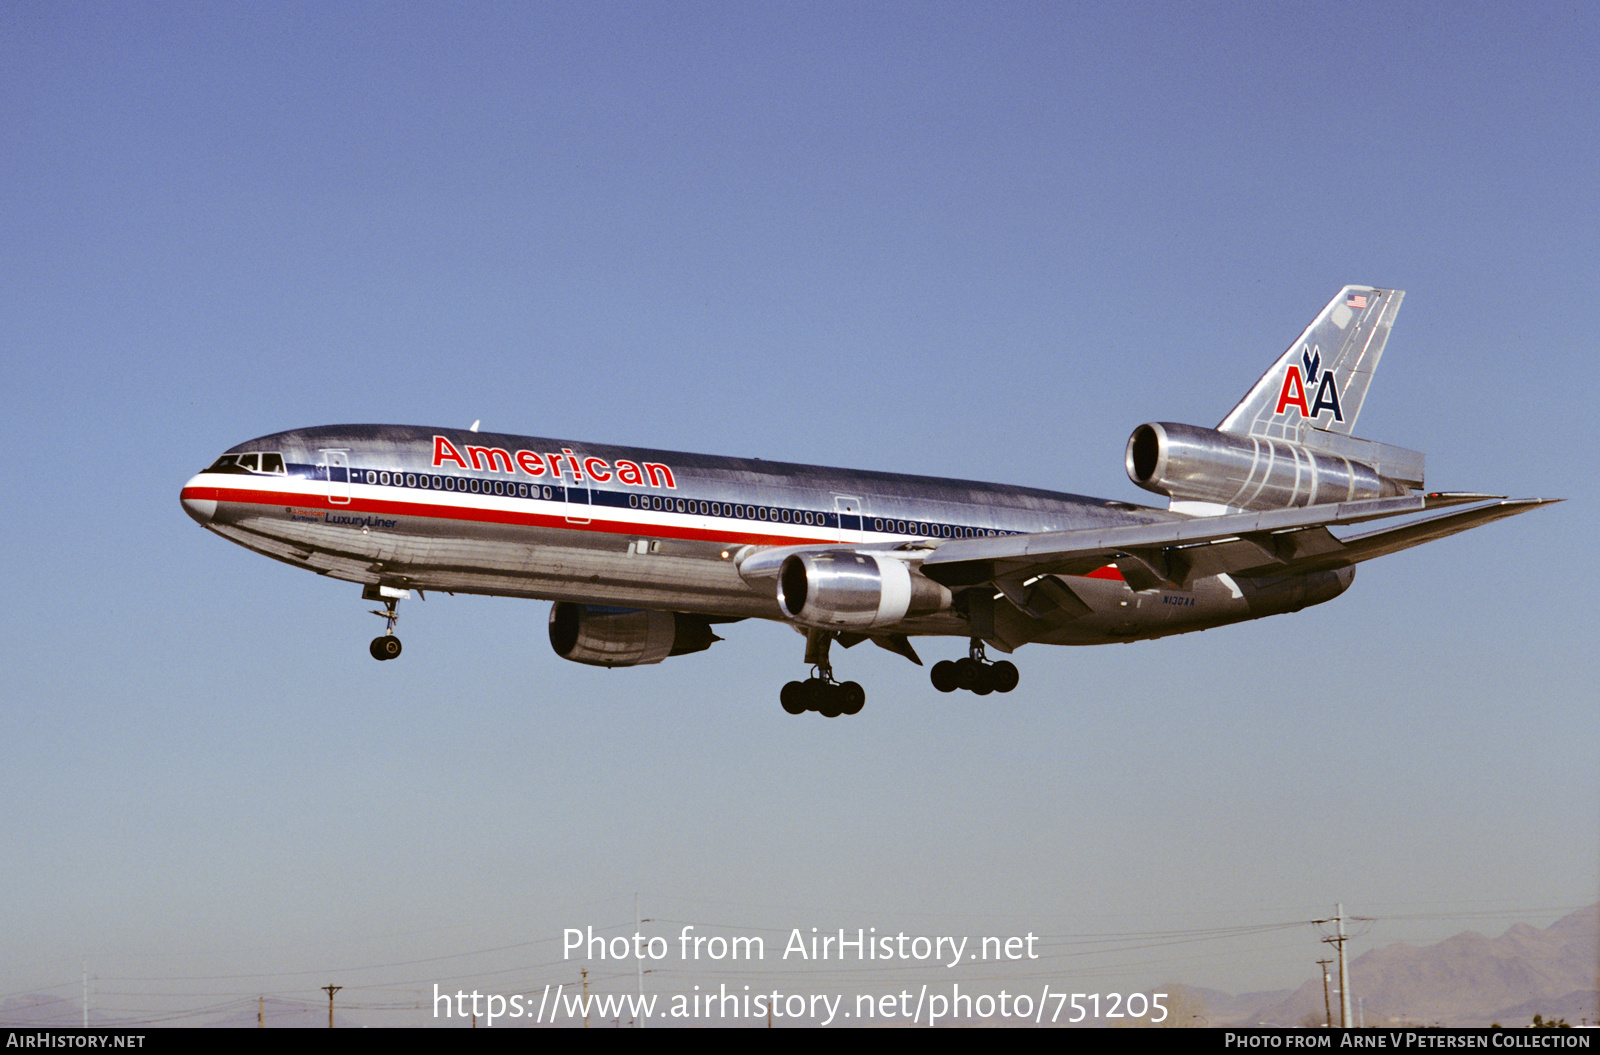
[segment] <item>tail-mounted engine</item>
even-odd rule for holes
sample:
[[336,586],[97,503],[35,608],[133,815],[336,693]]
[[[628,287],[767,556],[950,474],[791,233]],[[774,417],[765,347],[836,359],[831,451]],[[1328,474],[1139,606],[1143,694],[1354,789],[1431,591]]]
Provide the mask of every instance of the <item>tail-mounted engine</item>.
[[777,581],[777,600],[786,617],[804,626],[836,630],[864,630],[892,625],[909,615],[924,615],[951,607],[951,592],[895,558],[871,552],[838,550],[792,554],[782,562]]
[[584,664],[611,667],[660,663],[664,658],[705,650],[721,638],[712,632],[708,618],[692,614],[588,605],[558,601],[552,606],[549,623],[549,638],[554,651],[563,658]]
[[1128,476],[1139,486],[1174,499],[1174,506],[1188,501],[1242,510],[1265,510],[1403,495],[1423,484],[1423,454],[1315,429],[1301,433],[1300,442],[1232,434],[1187,425],[1162,422],[1140,425],[1129,438],[1125,459]]

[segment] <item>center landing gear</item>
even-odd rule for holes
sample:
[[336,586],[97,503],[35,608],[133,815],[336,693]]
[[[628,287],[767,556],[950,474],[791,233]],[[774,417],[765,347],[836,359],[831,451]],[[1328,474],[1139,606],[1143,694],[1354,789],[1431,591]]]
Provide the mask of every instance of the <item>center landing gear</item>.
[[373,658],[380,661],[393,659],[401,655],[402,647],[400,639],[394,634],[398,618],[397,605],[399,601],[409,596],[409,591],[391,587],[367,586],[363,591],[363,599],[381,601],[385,607],[384,611],[372,610],[372,614],[386,619],[386,633],[372,640],[368,650]]
[[974,638],[970,645],[969,657],[954,662],[942,661],[935,664],[930,673],[930,679],[935,688],[946,693],[962,688],[981,696],[995,692],[1008,693],[1016,687],[1020,679],[1018,668],[1008,660],[992,663],[987,660],[982,640]]
[[834,636],[832,632],[812,629],[807,631],[806,662],[812,664],[813,675],[804,682],[792,681],[786,684],[780,692],[780,700],[785,712],[796,715],[814,710],[828,718],[859,713],[865,703],[865,691],[860,685],[852,681],[841,683],[835,682],[829,658],[829,647]]

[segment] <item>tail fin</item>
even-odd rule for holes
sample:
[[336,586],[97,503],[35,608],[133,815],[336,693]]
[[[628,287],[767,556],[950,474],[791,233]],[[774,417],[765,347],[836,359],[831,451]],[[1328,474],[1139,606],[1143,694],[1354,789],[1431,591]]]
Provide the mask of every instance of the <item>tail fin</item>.
[[1311,429],[1350,437],[1405,291],[1348,285],[1333,299],[1218,426],[1218,431],[1244,437],[1272,438],[1296,442],[1309,442]]

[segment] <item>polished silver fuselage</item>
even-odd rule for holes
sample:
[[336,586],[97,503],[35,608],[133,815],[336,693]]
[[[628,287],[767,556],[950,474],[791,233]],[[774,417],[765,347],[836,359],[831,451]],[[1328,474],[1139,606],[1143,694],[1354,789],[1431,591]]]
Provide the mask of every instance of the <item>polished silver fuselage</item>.
[[[912,560],[953,539],[1164,523],[1188,519],[1168,511],[1028,488],[436,428],[354,424],[293,430],[239,444],[183,487],[184,507],[208,528],[246,547],[319,573],[371,586],[522,597],[730,617],[785,619],[768,582],[740,574],[740,559],[765,548],[826,547],[893,550]],[[1030,641],[1080,645],[1163,636],[1294,609],[1334,597],[1350,583],[1351,569],[1266,582],[1215,576],[1135,592],[1111,565],[1061,579],[1092,611],[1039,618],[1002,605],[992,641],[1009,649]],[[955,609],[909,616],[891,629],[898,634],[971,635],[967,617]],[[281,463],[249,454],[280,454]]]

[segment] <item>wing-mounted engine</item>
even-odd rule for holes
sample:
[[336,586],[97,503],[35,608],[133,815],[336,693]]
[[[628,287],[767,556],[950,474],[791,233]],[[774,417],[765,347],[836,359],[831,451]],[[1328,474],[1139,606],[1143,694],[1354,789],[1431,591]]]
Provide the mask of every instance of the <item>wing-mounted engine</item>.
[[558,601],[552,606],[549,623],[549,638],[554,651],[562,658],[590,665],[609,667],[656,664],[668,657],[703,651],[722,638],[712,632],[709,619],[693,614],[589,605]]
[[1270,510],[1404,495],[1423,485],[1424,456],[1418,452],[1314,429],[1303,429],[1297,442],[1258,436],[1244,436],[1188,425],[1160,422],[1141,425],[1130,435],[1124,459],[1129,477],[1141,487],[1172,498],[1172,508],[1182,511]]
[[831,550],[793,553],[782,561],[777,578],[776,596],[784,616],[803,626],[834,630],[865,630],[893,625],[909,615],[924,615],[950,608],[952,598],[949,590],[909,567],[905,561],[871,551]]

